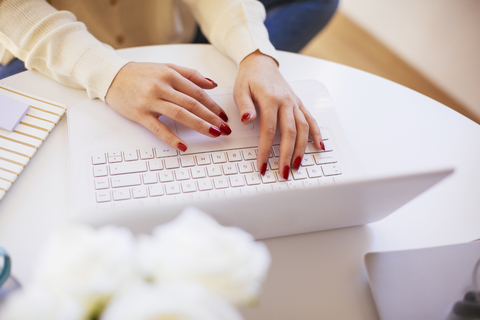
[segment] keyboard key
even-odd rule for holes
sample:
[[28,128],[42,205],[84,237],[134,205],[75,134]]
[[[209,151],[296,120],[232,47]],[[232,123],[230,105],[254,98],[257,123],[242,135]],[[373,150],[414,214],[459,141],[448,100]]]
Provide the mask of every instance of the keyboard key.
[[279,158],[277,157],[273,157],[275,158],[270,158],[269,161],[270,166],[271,170],[278,170],[279,166]]
[[280,155],[280,145],[274,145],[273,148],[274,155],[275,157],[279,157]]
[[270,185],[260,185],[258,186],[257,187],[257,192],[259,193],[263,193],[272,192],[273,190],[272,186]]
[[187,194],[182,194],[175,197],[176,203],[185,204],[191,202],[191,196]]
[[143,148],[139,150],[140,156],[141,159],[144,160],[148,159],[152,159],[154,158],[153,149],[151,148]]
[[322,176],[322,171],[320,166],[312,166],[307,168],[307,173],[310,178],[317,178]]
[[220,176],[222,175],[221,166],[219,165],[210,165],[212,166],[208,166],[207,169],[208,175],[211,177]]
[[107,191],[97,191],[96,194],[96,200],[98,203],[107,202],[111,201],[111,197],[110,192],[106,190]]
[[275,173],[272,171],[267,171],[264,176],[261,176],[262,182],[265,183],[272,183],[276,182]]
[[111,178],[111,184],[113,188],[130,186],[141,185],[141,180],[140,175],[136,174],[132,175],[129,175],[114,177]]
[[124,157],[125,161],[134,161],[138,160],[138,157],[137,150],[131,149],[133,150],[130,150],[124,151]]
[[108,159],[109,163],[115,163],[122,162],[122,157],[120,156],[117,156],[113,157],[109,157]]
[[195,166],[195,161],[194,156],[183,156],[180,158],[182,167],[188,167]]
[[245,162],[242,162],[238,163],[239,172],[242,173],[249,173],[253,172],[253,169],[252,164],[253,163],[244,161]]
[[116,201],[122,200],[126,200],[131,198],[130,194],[130,190],[128,188],[124,188],[122,189],[114,189],[113,192],[113,199]]
[[248,187],[246,188],[242,188],[241,191],[242,195],[245,196],[258,194],[256,187]]
[[189,173],[189,169],[176,169],[178,170],[174,170],[175,174],[176,180],[180,181],[181,180],[188,180],[190,178]]
[[166,192],[167,195],[178,194],[180,193],[180,187],[178,183],[176,182],[173,182],[165,184],[165,188]]
[[181,183],[182,189],[183,192],[186,193],[193,192],[197,191],[196,184],[195,186],[195,181],[189,181],[187,182],[183,182]]
[[113,152],[108,152],[108,156],[109,158],[112,157],[121,157],[121,151],[111,151]]
[[207,192],[197,192],[192,194],[192,201],[204,201],[209,199],[208,194]]
[[276,191],[280,191],[287,190],[289,189],[287,183],[285,182],[280,182],[278,183],[272,184],[273,190]]
[[306,179],[308,177],[307,173],[306,168],[301,167],[297,170],[292,170],[293,179],[298,180]]
[[163,185],[159,184],[155,185],[152,185],[148,187],[149,193],[151,197],[161,196],[164,194]]
[[201,179],[197,181],[198,187],[199,190],[202,191],[212,190],[213,189],[213,185],[211,179]]
[[208,154],[199,154],[201,155],[196,155],[195,157],[197,161],[198,165],[206,165],[211,164],[210,155]]
[[140,161],[136,162],[130,162],[120,163],[112,165],[110,165],[110,174],[113,175],[118,175],[122,174],[133,173],[146,172],[147,170],[147,166],[146,162]]
[[156,183],[158,182],[157,175],[158,174],[151,172],[147,172],[149,173],[145,173],[141,176],[143,176],[143,180],[144,184],[151,184]]
[[212,200],[225,198],[225,194],[224,190],[212,190],[214,191],[209,191],[208,194],[209,199]]
[[322,150],[317,149],[314,144],[313,142],[308,142],[307,145],[305,152],[306,154],[313,153],[317,153],[321,151]]
[[333,146],[331,142],[332,141],[324,141],[325,151],[326,152],[334,151],[333,150]]
[[337,161],[334,155],[334,153],[330,152],[323,152],[321,153],[315,153],[313,154],[316,164],[320,165],[332,163],[336,163]]
[[174,181],[173,172],[174,171],[170,171],[166,170],[166,171],[159,172],[159,177],[161,182],[169,182]]
[[258,173],[250,173],[245,175],[246,181],[248,185],[256,185],[261,184],[261,175]]
[[95,188],[96,190],[107,189],[109,188],[109,182],[108,178],[97,178],[99,179],[95,179]]
[[[293,180],[292,179],[292,174],[290,174],[289,173],[288,180],[285,180],[279,171],[274,171],[276,175],[279,182],[284,182]],[[290,172],[291,173],[291,169]]]
[[317,179],[306,179],[308,180],[304,180],[303,183],[305,188],[314,187],[319,186],[319,183]]
[[230,187],[229,186],[229,185],[227,177],[216,177],[218,178],[214,178],[214,185],[216,189],[221,189]]
[[245,149],[242,151],[244,159],[247,160],[255,160],[257,159],[256,152],[254,148],[248,148],[250,149]]
[[225,152],[213,152],[212,155],[213,163],[217,164],[220,163],[225,163],[226,161],[226,159]]
[[312,154],[305,154],[302,160],[301,165],[302,166],[311,166],[315,164],[315,162],[314,158]]
[[178,152],[173,148],[169,147],[161,148],[156,147],[158,148],[155,148],[155,151],[157,158],[160,158],[173,156],[177,156]]
[[133,198],[137,199],[140,198],[146,198],[147,196],[147,188],[142,186],[143,187],[137,187],[133,188]]
[[93,173],[94,177],[100,177],[107,176],[108,174],[107,166],[103,165],[99,165],[101,166],[94,166],[93,169]]
[[229,150],[231,151],[227,151],[228,160],[231,162],[240,161],[242,160],[241,151],[239,150]]
[[99,154],[94,154],[92,157],[92,164],[95,165],[102,164],[106,164],[106,160],[105,153],[97,153]]
[[231,187],[240,187],[245,185],[245,184],[243,176],[239,175],[235,176],[230,176],[229,178]]
[[190,169],[191,171],[192,178],[196,179],[201,178],[205,178],[206,176],[206,172],[204,167],[195,167],[197,168],[192,168]]
[[165,158],[165,167],[168,169],[172,169],[181,167],[179,165],[178,158],[174,158],[170,157],[171,158]]
[[226,197],[237,197],[242,195],[241,190],[240,188],[236,188],[232,189],[226,189],[225,192]]
[[153,160],[149,160],[148,162],[150,170],[153,171],[161,170],[165,167],[163,167],[163,163],[161,159],[157,159]]
[[342,173],[339,166],[336,164],[327,164],[329,165],[324,165],[322,166],[322,170],[325,176],[328,176],[339,175]]
[[223,171],[225,175],[237,174],[236,173],[238,172],[235,163],[230,163],[222,165]]
[[304,188],[303,182],[301,181],[288,181],[287,184],[290,190],[291,189],[300,189]]

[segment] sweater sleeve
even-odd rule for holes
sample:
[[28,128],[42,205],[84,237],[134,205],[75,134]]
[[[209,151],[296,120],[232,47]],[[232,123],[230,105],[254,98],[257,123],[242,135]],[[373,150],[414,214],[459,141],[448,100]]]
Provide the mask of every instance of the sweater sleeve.
[[268,32],[264,24],[266,13],[263,4],[257,0],[184,0],[189,6],[195,18],[208,40],[220,51],[231,58],[238,64],[248,55],[257,50],[273,58],[278,62],[277,54],[275,49],[269,40]]
[[58,11],[52,7],[44,0],[0,0],[0,43],[15,56],[24,61],[27,69],[34,69],[51,78],[63,84],[73,87],[86,89],[89,97],[104,99],[110,85],[118,72],[128,61],[119,57],[113,49],[103,44],[90,34],[83,23],[77,21],[75,16],[71,13],[66,11]]

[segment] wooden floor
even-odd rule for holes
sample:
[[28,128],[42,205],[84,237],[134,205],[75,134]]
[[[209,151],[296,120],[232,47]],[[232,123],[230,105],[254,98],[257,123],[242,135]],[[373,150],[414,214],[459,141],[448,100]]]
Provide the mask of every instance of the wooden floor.
[[363,70],[393,81],[410,88],[434,99],[450,107],[480,124],[480,119],[466,107],[451,97],[435,85],[416,70],[400,58],[374,38],[341,12],[337,13],[327,27],[308,44],[301,52],[303,54],[336,62]]

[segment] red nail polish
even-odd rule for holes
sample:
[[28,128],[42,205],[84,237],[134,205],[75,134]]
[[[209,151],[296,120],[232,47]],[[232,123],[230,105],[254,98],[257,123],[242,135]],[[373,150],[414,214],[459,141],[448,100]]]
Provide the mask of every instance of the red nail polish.
[[227,125],[226,124],[222,124],[220,127],[220,130],[226,135],[230,135],[232,131],[230,127]]
[[289,174],[289,166],[285,166],[283,170],[283,171],[282,175],[285,180],[288,180]]
[[217,128],[213,126],[211,128],[210,126],[209,133],[215,136],[216,137],[220,136],[222,132]]
[[261,175],[265,175],[267,167],[267,163],[265,163],[262,165],[261,172],[260,170]]
[[211,82],[214,86],[218,86],[217,83],[212,80],[208,78],[204,78],[207,80]]
[[187,150],[187,146],[184,144],[180,142],[180,143],[177,144],[178,149],[179,149],[183,152],[185,152]]
[[320,146],[321,146],[323,151],[325,151],[325,146],[323,141],[320,141]]
[[302,159],[302,157],[298,156],[295,160],[293,164],[293,167],[298,170],[300,166]]
[[222,120],[226,122],[228,121],[228,117],[227,116],[224,112],[220,112],[219,116]]
[[243,122],[249,119],[250,119],[251,115],[249,113],[245,113],[245,115],[244,113],[241,119],[241,122]]

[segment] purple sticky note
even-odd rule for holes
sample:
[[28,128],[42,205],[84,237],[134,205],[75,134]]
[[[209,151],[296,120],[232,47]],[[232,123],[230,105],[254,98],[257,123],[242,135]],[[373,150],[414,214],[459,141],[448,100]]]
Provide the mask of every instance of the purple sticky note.
[[28,104],[8,97],[0,94],[0,129],[6,130],[12,132],[20,122],[29,110],[30,108]]

